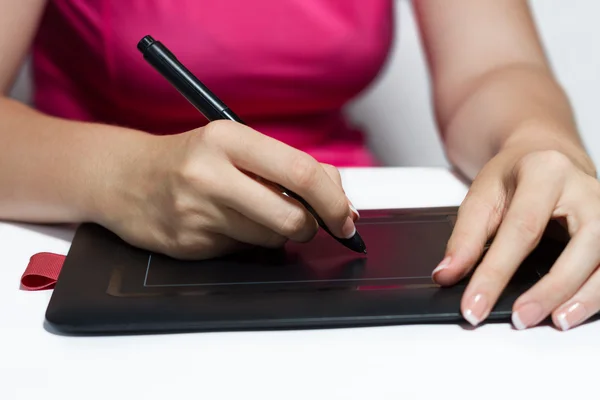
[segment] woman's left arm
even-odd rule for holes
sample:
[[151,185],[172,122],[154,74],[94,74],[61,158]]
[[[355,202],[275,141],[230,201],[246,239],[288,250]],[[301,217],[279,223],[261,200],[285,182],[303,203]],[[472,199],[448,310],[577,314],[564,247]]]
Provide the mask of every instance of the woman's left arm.
[[455,283],[469,272],[482,255],[485,243],[492,236],[495,240],[465,290],[461,307],[464,317],[475,326],[486,319],[502,291],[523,260],[538,243],[550,219],[557,219],[566,223],[572,239],[549,273],[516,301],[513,307],[513,324],[520,329],[537,324],[551,314],[557,327],[566,329],[579,324],[600,310],[600,252],[597,245],[600,234],[600,184],[596,178],[596,168],[586,151],[577,130],[574,116],[567,97],[551,71],[526,0],[456,0],[452,1],[418,0],[414,4],[431,72],[436,115],[448,158],[464,174],[474,180],[468,194],[460,208],[458,220],[448,245],[447,257],[433,273],[434,280],[446,286]]

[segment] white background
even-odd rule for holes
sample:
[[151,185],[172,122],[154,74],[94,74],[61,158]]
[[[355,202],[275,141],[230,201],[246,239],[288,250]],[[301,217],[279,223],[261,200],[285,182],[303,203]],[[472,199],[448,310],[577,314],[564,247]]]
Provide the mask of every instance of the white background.
[[[421,45],[416,29],[409,0],[398,0],[397,12],[398,24],[396,46],[383,75],[349,108],[354,121],[365,125],[371,134],[371,145],[386,164],[397,166],[447,166],[433,120],[429,92],[429,83]],[[582,136],[595,162],[600,165],[600,121],[598,117],[598,96],[600,89],[600,0],[530,0],[531,5],[550,59],[557,76],[570,96],[575,109]],[[25,68],[12,94],[26,102],[29,98],[30,86]]]
[[[369,128],[373,147],[387,164],[403,166],[426,165],[447,166],[433,120],[430,102],[428,77],[420,40],[418,36],[409,0],[401,0],[397,10],[399,25],[397,31],[397,45],[384,75],[352,107],[352,112],[356,119]],[[531,5],[548,55],[557,77],[570,96],[583,138],[596,164],[600,164],[600,122],[597,96],[600,92],[600,0],[530,0]]]
[[[67,252],[70,235],[53,237],[37,227],[0,225],[0,235],[7,246],[4,265],[11,268],[0,268],[0,313],[3,317],[0,345],[0,399],[79,399],[130,398],[134,399],[195,398],[247,398],[259,393],[261,398],[428,399],[507,399],[512,398],[571,399],[597,399],[597,374],[598,346],[598,323],[586,325],[565,334],[546,326],[517,333],[507,324],[490,324],[473,331],[457,325],[409,326],[348,330],[176,335],[105,338],[70,338],[47,334],[40,325],[51,292],[24,292],[16,290],[16,283],[31,254],[41,251]],[[390,165],[446,165],[431,117],[426,74],[408,3],[401,1],[399,9],[400,26],[398,46],[385,75],[352,109],[354,117],[370,125],[373,146]],[[593,0],[536,0],[532,3],[555,70],[571,96],[585,140],[596,162],[600,164],[600,140],[596,135],[596,94],[600,86],[600,48],[596,42],[600,35],[600,2]],[[425,172],[406,171],[409,176],[386,175],[394,171],[380,171],[376,181],[365,171],[350,171],[356,174],[346,188],[358,207],[386,207],[381,201],[396,201],[405,207],[424,200],[458,202],[463,194],[452,181],[424,176]],[[14,93],[27,101],[29,88],[25,73]],[[391,181],[401,182],[396,186],[386,185]]]
[[[73,231],[60,227],[0,223],[0,244],[4,244],[0,275],[0,400],[112,400],[219,399],[304,400],[498,400],[525,399],[598,400],[598,373],[600,321],[589,323],[565,333],[546,325],[518,332],[508,323],[489,323],[472,330],[465,324],[415,324],[361,328],[117,336],[77,337],[61,336],[47,331],[42,324],[51,291],[26,292],[18,289],[19,279],[31,255],[41,251],[67,253]],[[382,169],[351,169],[343,171],[344,187],[358,208],[395,208],[457,205],[465,195],[465,187],[444,168],[386,168]]]

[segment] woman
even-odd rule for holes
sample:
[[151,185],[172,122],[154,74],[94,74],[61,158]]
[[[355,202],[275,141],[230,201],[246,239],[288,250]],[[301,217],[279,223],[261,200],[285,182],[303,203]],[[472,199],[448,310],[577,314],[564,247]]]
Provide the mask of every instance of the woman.
[[[286,240],[307,241],[316,233],[316,223],[300,205],[239,172],[245,170],[293,189],[309,201],[337,236],[352,236],[357,215],[345,196],[336,167],[375,165],[361,134],[347,125],[339,110],[375,78],[388,55],[393,29],[393,0],[186,0],[109,1],[105,0],[0,0],[0,88],[6,94],[25,54],[32,50],[35,82],[35,110],[6,97],[0,98],[0,219],[36,222],[98,222],[132,244],[183,258],[214,257],[244,245],[281,246]],[[600,252],[596,243],[600,235],[600,190],[595,168],[581,142],[567,98],[549,69],[525,0],[421,0],[414,3],[432,76],[436,114],[448,157],[473,182],[448,246],[447,257],[433,272],[433,279],[444,286],[454,284],[474,266],[488,237],[495,235],[494,243],[466,289],[461,306],[464,317],[475,326],[485,320],[508,280],[537,242],[551,217],[565,221],[572,239],[551,272],[514,303],[513,324],[520,329],[534,326],[550,314],[558,328],[571,329],[600,310]],[[196,110],[141,59],[135,43],[147,33],[162,41],[254,129],[231,122],[206,123]]]

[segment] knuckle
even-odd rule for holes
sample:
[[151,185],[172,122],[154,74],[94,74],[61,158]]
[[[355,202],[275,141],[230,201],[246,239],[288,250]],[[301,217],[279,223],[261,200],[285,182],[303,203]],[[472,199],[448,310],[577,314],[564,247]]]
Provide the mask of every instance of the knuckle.
[[600,240],[600,218],[595,218],[584,223],[581,228],[581,232],[591,237],[596,240]]
[[341,182],[341,174],[339,170],[335,166],[328,164],[321,164],[322,167],[327,173],[336,183],[340,184]]
[[309,189],[318,184],[319,176],[319,168],[321,168],[318,162],[310,156],[305,154],[302,154],[297,156],[292,160],[290,174],[291,181],[295,183],[295,185],[302,189]]
[[288,237],[292,237],[296,235],[303,230],[308,221],[306,213],[298,208],[293,208],[287,215],[284,219],[280,227],[280,232],[283,236]]
[[564,276],[551,270],[543,279],[543,283],[538,290],[538,296],[546,298],[548,303],[560,303],[572,296],[577,286],[569,276]]
[[302,237],[298,239],[301,242],[305,242],[305,243],[310,241],[317,235],[318,229],[317,225],[314,225],[314,228],[306,232],[306,234]]
[[191,187],[195,191],[199,193],[214,194],[220,193],[225,183],[221,176],[218,173],[218,168],[205,168],[198,160],[186,163],[181,169],[179,175],[179,180],[182,187]]
[[201,236],[190,235],[189,232],[183,232],[178,230],[171,233],[168,238],[164,242],[164,253],[169,256],[184,259],[203,254],[208,249],[208,242]]
[[175,233],[171,247],[176,250],[183,253],[189,252],[193,248],[199,249],[203,247],[201,241],[196,237],[187,233]]
[[552,277],[548,282],[546,289],[546,293],[551,293],[551,296],[559,301],[567,299],[569,296],[569,292],[566,287],[564,279],[559,279],[556,277]]
[[267,239],[264,244],[265,247],[270,248],[279,248],[284,246],[288,239],[286,237],[279,234],[275,232],[273,232]]
[[345,223],[346,219],[349,215],[350,211],[348,201],[345,196],[341,195],[335,201],[332,206],[330,210],[331,216],[335,221],[339,221],[341,224]]
[[463,219],[467,214],[480,215],[487,220],[489,225],[496,226],[500,223],[504,216],[506,200],[500,193],[502,192],[498,191],[499,195],[491,201],[481,196],[478,192],[470,191],[467,195],[464,202],[459,209],[458,218]]
[[566,169],[572,166],[571,160],[564,154],[556,150],[546,150],[540,152],[539,156],[544,165],[552,169],[557,171]]
[[572,161],[564,154],[556,150],[542,150],[525,155],[520,161],[520,166],[524,170],[541,172],[549,176],[560,177],[573,166]]
[[529,244],[537,243],[541,239],[543,232],[543,228],[540,222],[538,217],[532,213],[528,213],[514,218],[512,221],[512,225],[521,239],[522,240]]
[[165,254],[174,258],[194,260],[200,260],[212,258],[229,253],[235,246],[235,242],[222,236],[213,235],[205,232],[204,234],[190,233],[175,237],[173,241],[169,244],[168,250]]
[[195,181],[199,176],[203,169],[198,161],[193,159],[186,159],[183,163],[175,172],[175,174],[179,184],[188,185],[190,181]]
[[193,213],[194,211],[194,203],[186,196],[175,196],[172,201],[172,207],[174,214],[180,218],[184,217]]
[[492,266],[488,264],[488,265],[478,267],[478,275],[483,278],[484,281],[491,283],[495,286],[502,286],[509,280],[509,276],[508,271],[500,267]]
[[233,122],[225,120],[215,120],[217,121],[212,121],[205,125],[202,130],[202,136],[204,140],[210,143],[218,143],[228,136],[232,129]]
[[447,252],[453,253],[459,250],[466,266],[470,267],[475,265],[482,257],[484,250],[484,243],[479,243],[472,238],[470,232],[458,231],[454,231],[447,243]]

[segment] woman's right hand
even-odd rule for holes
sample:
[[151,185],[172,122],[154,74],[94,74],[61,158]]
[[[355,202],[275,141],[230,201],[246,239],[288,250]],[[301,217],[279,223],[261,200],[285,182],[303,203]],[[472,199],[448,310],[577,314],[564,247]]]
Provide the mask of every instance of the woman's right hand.
[[283,195],[275,189],[254,179],[253,175],[284,186],[302,196],[319,214],[333,233],[340,237],[351,237],[355,230],[354,221],[359,217],[344,193],[339,172],[333,166],[322,164],[306,154],[241,124],[229,121],[215,121],[201,128],[177,135],[147,138],[142,159],[137,161],[135,170],[120,174],[123,178],[113,186],[116,191],[108,196],[108,206],[103,208],[100,223],[133,245],[181,259],[202,259],[220,256],[250,245],[274,248],[282,246],[287,240],[305,242],[313,238],[318,228],[316,221],[300,203]]

